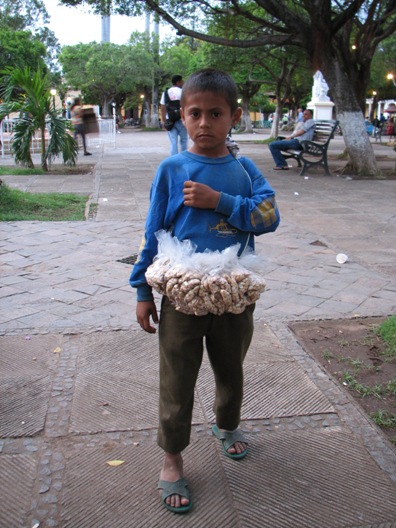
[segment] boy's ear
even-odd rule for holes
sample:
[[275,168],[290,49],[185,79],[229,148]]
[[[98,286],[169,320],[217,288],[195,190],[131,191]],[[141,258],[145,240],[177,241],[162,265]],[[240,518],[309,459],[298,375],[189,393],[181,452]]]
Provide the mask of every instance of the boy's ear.
[[232,125],[234,126],[240,121],[242,114],[242,108],[240,107],[238,107],[235,111],[232,116]]

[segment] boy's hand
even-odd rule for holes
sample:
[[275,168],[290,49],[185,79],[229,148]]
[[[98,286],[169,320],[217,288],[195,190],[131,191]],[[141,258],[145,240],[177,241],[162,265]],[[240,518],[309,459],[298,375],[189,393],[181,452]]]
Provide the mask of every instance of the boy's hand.
[[204,184],[199,183],[189,180],[184,183],[183,194],[184,192],[184,205],[192,207],[208,209],[216,209],[220,196],[220,192],[214,190],[210,187]]
[[156,333],[156,328],[150,325],[150,315],[154,323],[158,324],[159,321],[156,306],[154,301],[137,301],[136,313],[137,321],[143,330],[149,333]]

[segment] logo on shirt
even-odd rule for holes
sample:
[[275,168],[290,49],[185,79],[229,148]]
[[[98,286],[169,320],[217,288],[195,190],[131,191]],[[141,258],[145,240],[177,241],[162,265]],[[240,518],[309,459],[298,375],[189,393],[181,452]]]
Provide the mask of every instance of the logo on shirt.
[[226,222],[222,219],[214,226],[209,226],[209,231],[217,231],[216,236],[221,237],[233,236],[237,233],[237,229],[231,226]]

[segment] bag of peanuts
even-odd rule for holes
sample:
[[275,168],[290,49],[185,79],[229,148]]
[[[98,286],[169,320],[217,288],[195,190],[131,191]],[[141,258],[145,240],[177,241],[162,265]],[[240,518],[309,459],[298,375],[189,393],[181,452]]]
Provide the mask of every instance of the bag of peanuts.
[[255,254],[247,253],[238,258],[239,244],[227,248],[222,251],[206,251],[202,253],[197,253],[194,244],[187,240],[181,242],[166,231],[161,230],[156,234],[158,241],[158,253],[153,262],[146,271],[147,282],[159,293],[167,296],[176,309],[186,314],[201,316],[211,313],[217,315],[225,313],[242,313],[247,306],[256,302],[265,288],[266,284],[260,273],[260,262]]

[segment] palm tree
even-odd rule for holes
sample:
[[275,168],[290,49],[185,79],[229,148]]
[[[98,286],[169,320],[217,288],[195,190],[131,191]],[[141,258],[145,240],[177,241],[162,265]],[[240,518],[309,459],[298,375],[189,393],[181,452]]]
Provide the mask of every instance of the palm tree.
[[[39,130],[41,142],[41,166],[44,171],[48,171],[48,166],[56,156],[62,153],[64,163],[70,165],[76,165],[78,150],[78,144],[69,133],[66,121],[61,118],[60,112],[55,109],[49,87],[48,76],[39,70],[32,72],[29,67],[21,69],[8,68],[2,71],[2,84],[0,90],[0,98],[4,101],[0,106],[0,120],[12,112],[20,112],[20,117],[15,124],[12,143],[15,161],[30,168],[34,167],[31,154],[31,147],[34,134]],[[49,130],[49,139],[47,145],[45,133],[47,126]]]

